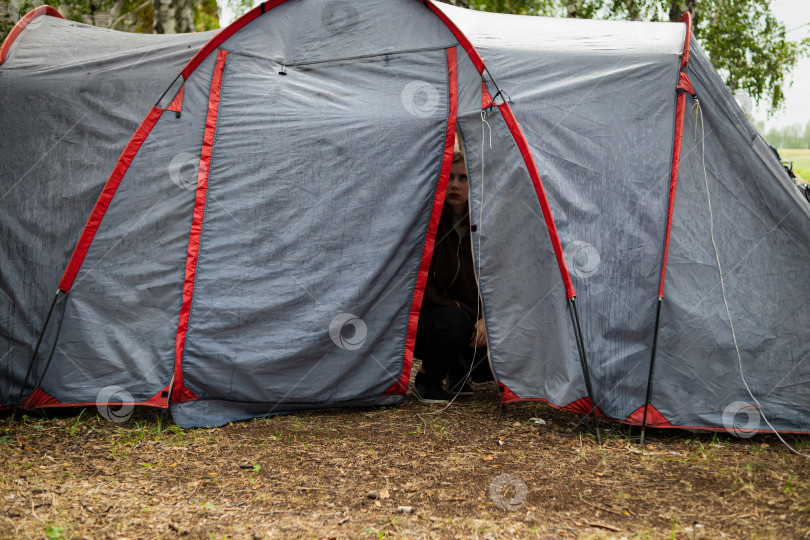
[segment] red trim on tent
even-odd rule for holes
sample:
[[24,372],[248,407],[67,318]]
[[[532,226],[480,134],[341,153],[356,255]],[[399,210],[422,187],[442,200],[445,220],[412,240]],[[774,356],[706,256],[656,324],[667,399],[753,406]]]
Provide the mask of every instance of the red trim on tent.
[[171,103],[166,109],[168,111],[178,112],[182,112],[182,108],[184,91],[185,85],[182,85],[178,93],[175,97]]
[[177,403],[193,401],[198,401],[199,397],[194,394],[193,392],[183,385],[176,390],[171,392],[171,399],[173,403]]
[[689,77],[685,71],[681,71],[679,75],[679,82],[675,90],[682,90],[694,96],[696,94],[692,83]]
[[[672,168],[671,173],[664,248],[658,297],[663,299],[663,295],[672,221],[679,168],[685,111],[685,96],[684,92],[678,92],[676,106],[675,132],[674,134]],[[687,28],[677,89],[691,89],[690,93],[694,95],[694,89],[687,75],[683,70],[688,62],[691,31],[691,15],[686,11],[681,20],[686,22]]]
[[60,406],[64,405],[63,403],[48,394],[38,387],[35,391],[24,400],[20,405],[22,408],[29,409],[51,406]]
[[[44,407],[79,407],[113,405],[139,405],[156,407],[161,408],[167,408],[169,384],[146,401],[140,402],[113,403],[87,402],[61,402],[38,387],[35,391],[24,400],[20,405],[23,409],[32,409]],[[4,408],[0,406],[0,411]]]
[[681,93],[677,96],[676,115],[676,121],[673,147],[673,155],[670,184],[664,250],[662,262],[661,275],[658,294],[659,299],[663,297],[666,269],[671,232],[672,219],[674,208],[674,202],[678,175],[682,141],[686,93]]
[[[646,426],[656,428],[669,428],[673,427],[671,423],[652,405],[648,405]],[[644,406],[642,405],[624,420],[625,423],[641,425],[644,419]]]
[[141,404],[143,405],[164,408],[168,408],[168,401],[170,393],[170,389],[171,385],[167,384],[164,388],[159,391],[153,396]]
[[[274,8],[286,2],[286,0],[268,0],[249,11],[211,38],[194,56],[181,71],[184,80],[216,49],[236,32],[260,16]],[[467,53],[479,73],[483,73],[485,65],[480,55],[469,40],[447,16],[435,6],[432,0],[422,0],[425,4],[447,27],[453,34]]]
[[564,257],[559,237],[546,194],[535,163],[527,142],[508,104],[503,101],[498,107],[521,153],[535,188],[541,207],[565,288],[567,298],[571,298],[576,296],[567,266]]
[[[502,383],[498,382],[501,392],[502,403],[529,402],[542,402],[555,409],[577,413],[581,415],[592,415],[591,402],[588,397],[581,398],[565,406],[560,406],[541,398],[520,398]],[[658,411],[651,404],[648,409],[648,427],[659,428],[694,429],[708,431],[729,431],[723,427],[712,427],[692,425],[673,425]],[[597,407],[596,412],[598,417],[617,421],[624,424],[641,425],[644,407],[642,406],[625,419],[617,419],[606,416]],[[772,429],[755,429],[745,433],[773,433]],[[788,433],[807,434],[807,431],[780,431],[780,433]]]
[[[562,410],[570,411],[585,416],[591,415],[593,410],[593,405],[591,399],[588,397],[583,397],[562,407]],[[604,416],[598,408],[596,411],[597,416],[602,417]]]
[[487,89],[484,81],[482,80],[481,85],[482,83],[482,109],[486,109],[490,107],[494,104],[494,101]]
[[59,289],[65,292],[69,292],[104,216],[118,188],[132,161],[163,112],[163,108],[153,107],[131,138],[115,166],[100,195],[83,230],[59,284]]
[[398,381],[384,391],[382,395],[389,395],[393,394],[402,395],[406,393],[412,365],[414,347],[420,311],[434,247],[437,229],[443,207],[453,156],[455,141],[457,114],[457,68],[456,47],[447,48],[447,59],[449,98],[449,114],[447,122],[445,144],[439,181],[434,199],[432,212],[423,248],[423,253],[417,277],[407,330],[404,357],[403,373]]
[[269,0],[257,6],[239,18],[210,39],[195,55],[186,65],[181,72],[184,80],[188,78],[193,71],[215,50],[225,41],[242,28],[252,21],[273,8],[285,2],[287,0]]
[[686,32],[683,53],[681,63],[681,69],[683,69],[687,64],[689,60],[691,41],[692,25],[691,14],[687,11],[681,16],[680,22],[686,23]]
[[[498,382],[501,392],[501,401],[505,404],[519,402],[540,402],[545,403],[555,409],[576,413],[585,416],[592,414],[592,403],[589,397],[584,397],[574,401],[564,406],[557,405],[543,398],[520,398],[501,382]],[[605,417],[601,411],[597,407],[596,412],[599,417]]]
[[154,396],[143,402],[111,402],[107,403],[99,402],[60,402],[39,388],[21,404],[22,408],[30,409],[44,407],[76,407],[129,405],[138,406],[148,406],[167,409],[167,397],[163,396],[164,391],[168,394],[169,385],[160,391]]
[[[497,382],[501,393],[501,399],[502,403],[509,403],[521,401],[527,401],[524,399],[519,397],[501,382]],[[535,400],[546,401],[541,399],[537,399]],[[534,400],[533,398],[529,400]]]
[[50,16],[63,19],[64,17],[55,8],[45,5],[33,9],[17,22],[3,42],[0,52],[0,66],[4,63],[13,43],[19,35],[32,20],[40,16]]
[[466,52],[480,74],[482,74],[486,67],[482,58],[478,52],[469,40],[451,20],[436,6],[432,0],[423,0],[425,4],[433,13],[437,15],[440,19],[454,35]]
[[208,109],[202,146],[192,224],[190,231],[185,277],[183,285],[183,296],[176,339],[176,352],[171,401],[175,403],[199,399],[183,385],[182,361],[188,329],[201,237],[202,223],[204,217],[210,166],[217,123],[222,80],[228,52],[224,50],[219,50],[209,92]]

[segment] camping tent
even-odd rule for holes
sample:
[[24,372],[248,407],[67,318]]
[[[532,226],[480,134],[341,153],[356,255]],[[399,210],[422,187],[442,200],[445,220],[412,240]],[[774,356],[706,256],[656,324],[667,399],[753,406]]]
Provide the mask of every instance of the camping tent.
[[0,405],[30,408],[123,402],[168,407],[181,426],[209,425],[305,408],[400,403],[407,390],[420,305],[456,134],[464,142],[471,187],[472,241],[487,325],[490,359],[505,402],[539,399],[564,409],[653,426],[762,431],[810,432],[810,292],[804,283],[810,269],[810,210],[690,35],[689,24],[548,19],[483,13],[415,0],[270,0],[219,32],[178,36],[132,36],[62,20],[52,8],[39,8],[24,18],[4,44],[0,64],[0,298]]

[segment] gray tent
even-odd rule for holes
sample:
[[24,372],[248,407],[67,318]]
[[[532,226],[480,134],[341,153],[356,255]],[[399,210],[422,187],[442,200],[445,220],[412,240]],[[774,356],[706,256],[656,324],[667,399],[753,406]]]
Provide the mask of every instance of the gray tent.
[[810,432],[810,209],[740,109],[683,23],[642,23],[554,19],[488,14],[414,0],[275,0],[264,3],[219,32],[176,36],[133,36],[62,20],[52,8],[39,8],[24,18],[2,47],[0,82],[0,405],[30,407],[125,403],[168,407],[181,426],[211,425],[305,408],[399,403],[407,390],[420,305],[456,134],[463,141],[471,184],[472,239],[487,325],[490,359],[505,402],[540,399],[560,408],[651,426],[763,431]]

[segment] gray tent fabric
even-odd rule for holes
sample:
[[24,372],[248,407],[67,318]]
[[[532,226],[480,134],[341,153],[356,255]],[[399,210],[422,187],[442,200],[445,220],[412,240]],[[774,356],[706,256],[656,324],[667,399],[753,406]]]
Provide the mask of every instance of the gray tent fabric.
[[[679,72],[686,24],[566,20],[490,14],[413,0],[302,0],[263,5],[220,32],[179,36],[130,36],[44,16],[18,36],[0,70],[0,125],[26,125],[19,137],[0,139],[0,406],[12,407],[22,391],[25,407],[123,402],[168,407],[180,426],[203,426],[308,408],[399,403],[405,395],[421,294],[443,197],[452,135],[456,130],[467,157],[473,249],[488,333],[490,361],[506,402],[540,399],[560,408],[638,423],[645,405],[668,215]],[[810,292],[802,283],[809,267],[810,211],[693,40],[688,73],[700,104],[697,127],[691,112],[684,128],[648,425],[750,431],[809,431]],[[56,287],[63,287],[28,381],[22,382]],[[587,360],[593,394],[587,390],[582,361]],[[54,52],[69,35],[71,44],[61,56]]]
[[[810,307],[806,278],[810,265],[810,206],[804,201],[761,137],[747,122],[697,43],[693,41],[690,73],[702,111],[698,120],[691,114],[683,137],[680,182],[676,198],[665,306],[662,311],[661,356],[652,403],[672,424],[690,426],[723,425],[738,411],[742,411],[733,430],[773,429],[787,432],[807,425],[809,416],[807,390],[810,386]],[[690,401],[690,408],[677,407],[684,400]]]
[[[108,30],[44,15],[28,26],[12,44],[7,59],[0,67],[0,183],[0,329],[0,404],[8,406],[16,400],[57,285],[96,199],[128,140],[162,92],[167,88],[183,66],[215,32],[169,36],[137,35]],[[67,369],[52,389],[60,396],[70,396],[56,389],[74,383],[73,372]],[[100,388],[94,380],[89,390],[76,397],[81,402],[94,402]],[[29,380],[39,380],[41,374],[37,370]],[[114,362],[103,370],[118,371]],[[50,366],[60,370],[61,360]],[[37,368],[44,368],[44,362],[37,361]],[[100,374],[92,371],[91,380]],[[127,373],[118,376],[129,380]]]
[[[675,107],[673,95],[685,32],[684,25],[583,21],[501,16],[448,9],[483,57],[500,88],[505,89],[529,145],[548,193],[578,300],[600,410],[613,418],[625,418],[643,404],[653,331],[668,192]],[[510,369],[511,376],[498,378],[520,397],[542,397],[563,406],[583,396],[582,375],[578,363],[561,370],[560,358],[577,359],[575,352],[555,349],[572,326],[567,313],[559,312],[553,324],[540,306],[565,298],[561,283],[548,275],[516,280],[501,266],[515,249],[508,240],[518,233],[513,231],[494,242],[501,248],[490,251],[493,276],[482,275],[482,283],[509,275],[511,292],[501,309],[521,315],[507,326],[513,332],[532,323],[530,343],[506,347],[504,359],[492,350],[495,368]],[[520,215],[531,194],[517,188],[517,178],[500,179],[498,170],[486,164],[491,194],[483,196],[494,205],[504,205],[503,213],[525,225],[531,219]],[[484,155],[515,167],[521,160],[485,149]],[[507,38],[494,40],[493,20],[513,29],[497,34]],[[530,351],[523,366],[512,357],[517,351]],[[489,231],[505,232],[500,223],[488,227]],[[482,214],[495,219],[498,209],[486,210]],[[548,257],[546,250],[533,252],[536,257]],[[539,268],[541,261],[525,262],[527,266]],[[547,355],[549,360],[538,362],[538,357]],[[541,245],[538,239],[526,244]],[[487,272],[486,259],[480,265]]]

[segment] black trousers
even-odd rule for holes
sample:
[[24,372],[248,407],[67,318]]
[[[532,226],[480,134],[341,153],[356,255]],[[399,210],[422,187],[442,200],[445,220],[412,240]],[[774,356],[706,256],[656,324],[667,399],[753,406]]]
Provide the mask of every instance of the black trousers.
[[469,347],[470,340],[475,330],[474,320],[458,306],[446,306],[427,311],[420,312],[415,345],[415,355],[422,360],[422,368],[429,379],[439,383],[449,374],[455,379],[459,379],[468,372],[472,362],[473,366],[472,375],[475,382],[493,379],[489,365],[486,347],[473,348]]

